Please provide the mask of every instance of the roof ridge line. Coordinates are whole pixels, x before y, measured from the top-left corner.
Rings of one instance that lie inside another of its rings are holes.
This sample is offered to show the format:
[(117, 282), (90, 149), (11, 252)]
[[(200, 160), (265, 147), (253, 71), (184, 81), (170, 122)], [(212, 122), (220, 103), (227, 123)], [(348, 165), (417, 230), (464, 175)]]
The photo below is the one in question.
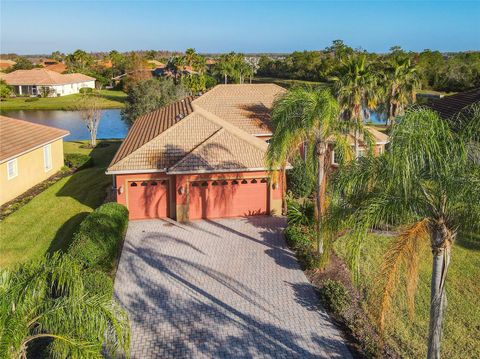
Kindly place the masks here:
[(166, 130), (156, 136), (136, 149), (120, 160), (114, 163), (112, 163), (113, 161), (109, 164), (107, 168), (107, 172), (109, 171), (108, 170), (111, 166), (116, 165), (122, 162), (127, 158), (134, 154), (138, 151), (143, 148), (149, 144), (153, 141), (156, 140), (165, 134), (170, 132), (172, 130), (171, 129), (175, 128), (182, 122), (186, 120), (192, 115), (196, 112), (192, 111), (191, 113), (186, 116), (182, 119), (178, 121), (174, 124), (166, 129)]
[(220, 128), (204, 139), (203, 141), (190, 151), (178, 161), (172, 165), (167, 169), (167, 172), (169, 172), (171, 168), (175, 167), (181, 163), (190, 155), (201, 148), (205, 143), (216, 137), (220, 135), (221, 132), (225, 130), (222, 126)]
[(264, 141), (256, 137), (234, 125), (214, 114), (198, 105), (192, 101), (192, 106), (195, 112), (197, 112), (208, 120), (218, 125), (234, 135), (256, 147), (261, 150), (267, 151), (268, 144)]

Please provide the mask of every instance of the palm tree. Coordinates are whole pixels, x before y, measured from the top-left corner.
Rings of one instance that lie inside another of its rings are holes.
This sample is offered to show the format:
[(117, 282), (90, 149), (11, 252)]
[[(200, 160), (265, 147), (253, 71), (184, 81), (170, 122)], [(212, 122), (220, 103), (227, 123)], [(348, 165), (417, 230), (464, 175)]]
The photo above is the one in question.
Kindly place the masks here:
[(216, 75), (224, 78), (224, 84), (227, 84), (228, 80), (228, 76), (230, 76), (232, 71), (232, 65), (231, 60), (230, 60), (228, 55), (222, 55), (219, 60), (215, 65), (213, 70)]
[(407, 56), (398, 55), (393, 57), (388, 61), (384, 74), (385, 101), (386, 103), (388, 114), (388, 125), (391, 126), (395, 120), (396, 117), (403, 114), (405, 110), (415, 99), (415, 90), (419, 85), (419, 79), (416, 68), (411, 62), (411, 59)]
[(480, 138), (480, 109), (471, 112), (468, 121), (464, 121), (455, 133), (436, 113), (426, 109), (415, 108), (409, 110), (392, 128), (390, 151), (377, 158), (372, 157), (350, 162), (340, 172), (336, 185), (338, 197), (332, 219), (342, 219), (344, 228), (350, 228), (349, 236), (351, 247), (350, 265), (358, 275), (358, 260), (360, 248), (367, 235), (369, 229), (384, 225), (391, 225), (399, 229), (399, 235), (386, 254), (381, 273), (383, 294), (379, 298), (379, 325), (382, 330), (385, 324), (385, 314), (388, 310), (402, 263), (407, 267), (406, 285), (412, 314), (418, 271), (419, 252), (423, 243), (430, 244), (433, 257), (431, 283), (430, 320), (428, 346), (428, 358), (439, 358), (443, 319), (446, 302), (445, 284), (447, 272), (451, 258), (451, 249), (458, 232), (480, 231), (480, 168), (478, 159)]
[(358, 142), (359, 132), (364, 132), (364, 119), (365, 111), (375, 108), (377, 104), (376, 89), (377, 80), (374, 72), (371, 66), (367, 62), (366, 54), (350, 55), (342, 64), (339, 69), (337, 76), (332, 77), (337, 98), (341, 108), (341, 116), (350, 122), (351, 127), (354, 132), (354, 141), (355, 153), (358, 154)]
[(83, 283), (83, 274), (75, 263), (66, 256), (52, 255), (54, 256), (25, 264), (12, 271), (0, 271), (0, 358), (26, 358), (28, 349), (39, 343), (48, 344), (49, 357), (64, 358), (102, 358), (102, 351), (104, 347), (111, 355), (124, 353), (128, 356), (129, 344), (129, 328), (127, 314), (109, 295), (94, 295), (85, 290)]
[(270, 168), (284, 168), (293, 155), (304, 143), (308, 143), (306, 165), (311, 171), (316, 170), (316, 198), (315, 205), (317, 237), (317, 249), (320, 254), (324, 251), (320, 229), (325, 206), (325, 170), (328, 165), (326, 157), (328, 141), (335, 140), (342, 152), (347, 153), (349, 149), (342, 127), (343, 123), (339, 118), (339, 107), (336, 101), (329, 91), (325, 89), (298, 88), (290, 89), (291, 90), (275, 101), (272, 112), (272, 123), (275, 129), (268, 148), (266, 160)]

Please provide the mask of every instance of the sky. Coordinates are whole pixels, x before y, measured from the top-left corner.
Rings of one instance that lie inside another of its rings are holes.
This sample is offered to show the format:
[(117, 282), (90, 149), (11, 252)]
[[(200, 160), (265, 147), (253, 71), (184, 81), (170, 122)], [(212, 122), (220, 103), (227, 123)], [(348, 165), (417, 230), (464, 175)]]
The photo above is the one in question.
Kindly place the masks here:
[(355, 48), (362, 48), (372, 52), (387, 52), (391, 46), (398, 45), (407, 50), (418, 51), (425, 49), (447, 51), (480, 50), (480, 1), (317, 1), (152, 1), (68, 1), (28, 1), (0, 0), (0, 53), (47, 54), (57, 50), (68, 53), (80, 48), (87, 51), (165, 50), (184, 50), (191, 46), (201, 53), (213, 53), (234, 51), (247, 53), (270, 52), (283, 53), (295, 51), (323, 49), (336, 39), (341, 39), (347, 44)]

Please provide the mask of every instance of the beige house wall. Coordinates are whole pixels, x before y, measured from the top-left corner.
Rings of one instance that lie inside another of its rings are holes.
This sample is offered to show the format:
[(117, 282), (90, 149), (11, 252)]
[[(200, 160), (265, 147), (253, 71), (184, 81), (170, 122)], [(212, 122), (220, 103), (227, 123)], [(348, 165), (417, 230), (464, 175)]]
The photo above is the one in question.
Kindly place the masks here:
[(44, 146), (40, 147), (16, 157), (17, 161), (17, 170), (18, 174), (15, 178), (8, 179), (7, 166), (8, 161), (0, 164), (0, 206), (22, 194), (32, 187), (45, 180), (60, 170), (64, 164), (63, 149), (63, 140), (59, 139), (51, 143), (51, 153), (52, 165), (50, 170), (45, 171), (44, 154)]

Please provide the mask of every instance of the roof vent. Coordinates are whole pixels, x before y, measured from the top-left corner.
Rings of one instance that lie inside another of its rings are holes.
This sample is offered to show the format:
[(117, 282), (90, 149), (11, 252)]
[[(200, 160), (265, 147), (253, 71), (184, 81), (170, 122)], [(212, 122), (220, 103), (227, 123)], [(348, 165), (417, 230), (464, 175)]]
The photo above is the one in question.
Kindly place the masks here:
[(183, 113), (178, 113), (180, 114), (177, 114), (175, 118), (177, 122), (183, 119), (185, 116)]

